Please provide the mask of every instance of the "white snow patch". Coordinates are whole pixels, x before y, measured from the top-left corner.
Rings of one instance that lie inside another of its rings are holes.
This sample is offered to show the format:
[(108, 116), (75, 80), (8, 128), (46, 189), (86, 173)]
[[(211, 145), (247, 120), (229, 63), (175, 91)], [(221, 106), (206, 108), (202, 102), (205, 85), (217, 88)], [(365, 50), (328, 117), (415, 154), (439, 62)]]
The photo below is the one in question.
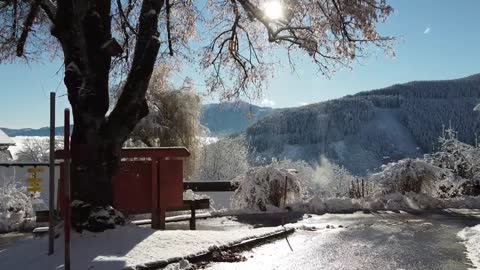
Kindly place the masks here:
[(151, 9), (143, 15), (147, 16), (151, 16), (156, 15), (156, 11), (153, 9)]
[(198, 139), (200, 140), (200, 144), (203, 146), (218, 142), (219, 140), (219, 138), (217, 137), (199, 136)]
[[(122, 269), (153, 262), (175, 258), (184, 258), (190, 255), (203, 253), (214, 248), (241, 242), (245, 240), (277, 233), (284, 230), (282, 227), (247, 229), (233, 231), (184, 231), (180, 230), (170, 231), (157, 231), (147, 228), (142, 228), (132, 225), (96, 234), (94, 233), (72, 234), (71, 253), (72, 269), (100, 269), (104, 270), (115, 269)], [(59, 269), (63, 267), (63, 235), (56, 239), (54, 255), (47, 256), (48, 238), (32, 239), (21, 241), (0, 253), (0, 269), (20, 269), (24, 270), (51, 269)]]
[(464, 229), (458, 233), (458, 237), (462, 239), (464, 242), (467, 249), (467, 255), (468, 259), (470, 259), (473, 264), (475, 268), (470, 268), (473, 269), (479, 269), (480, 267), (480, 225), (477, 225), (473, 227), (468, 227)]
[(371, 210), (375, 211), (390, 210), (394, 211), (407, 210), (421, 210), (444, 209), (448, 208), (455, 209), (480, 209), (480, 197), (465, 196), (461, 197), (447, 199), (443, 199), (432, 197), (426, 194), (410, 192), (404, 194), (398, 193), (394, 193), (383, 195), (377, 195), (359, 199), (343, 198), (324, 198), (319, 196), (315, 196), (307, 202), (302, 204), (298, 204), (293, 207), (297, 210), (304, 211), (308, 213), (320, 214), (327, 213), (336, 213), (353, 212), (361, 210)]

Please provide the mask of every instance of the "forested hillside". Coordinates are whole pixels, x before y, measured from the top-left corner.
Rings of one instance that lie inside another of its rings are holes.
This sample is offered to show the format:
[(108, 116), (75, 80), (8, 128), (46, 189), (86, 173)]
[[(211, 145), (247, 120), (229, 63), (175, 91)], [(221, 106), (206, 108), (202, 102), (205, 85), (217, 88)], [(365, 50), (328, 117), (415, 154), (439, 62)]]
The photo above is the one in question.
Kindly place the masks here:
[(335, 100), (295, 108), (281, 109), (252, 125), (247, 131), (247, 140), (256, 149), (256, 153), (266, 157), (301, 159), (316, 162), (323, 154), (357, 174), (364, 174), (385, 163), (407, 157), (414, 157), (432, 151), (438, 138), (442, 133), (442, 128), (450, 126), (458, 132), (458, 139), (474, 145), (476, 135), (480, 130), (480, 122), (479, 113), (472, 110), (480, 101), (480, 74), (465, 78), (445, 81), (421, 81), (395, 85), (382, 89), (365, 92)]
[(221, 103), (207, 104), (203, 106), (201, 120), (202, 125), (209, 129), (212, 135), (227, 135), (244, 131), (251, 125), (260, 119), (271, 113), (274, 109), (267, 107), (260, 107), (244, 102), (239, 102), (237, 103)]

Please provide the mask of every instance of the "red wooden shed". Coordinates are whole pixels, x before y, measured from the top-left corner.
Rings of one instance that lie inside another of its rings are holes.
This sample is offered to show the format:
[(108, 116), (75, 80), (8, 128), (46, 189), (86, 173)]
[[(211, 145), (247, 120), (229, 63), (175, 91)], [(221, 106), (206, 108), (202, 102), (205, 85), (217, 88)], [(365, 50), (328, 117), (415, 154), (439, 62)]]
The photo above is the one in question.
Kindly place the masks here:
[[(183, 163), (184, 159), (190, 156), (190, 152), (184, 147), (160, 147), (156, 148), (126, 148), (122, 149), (122, 159), (119, 169), (112, 180), (113, 186), (113, 206), (122, 212), (128, 214), (133, 214), (152, 213), (152, 228), (159, 229), (164, 229), (165, 225), (165, 213), (167, 209), (180, 208), (183, 206), (183, 186), (184, 170)], [(62, 157), (63, 151), (56, 151), (57, 159)], [(63, 186), (63, 173), (61, 173), (60, 182), (60, 190)], [(57, 194), (63, 194), (62, 190)]]

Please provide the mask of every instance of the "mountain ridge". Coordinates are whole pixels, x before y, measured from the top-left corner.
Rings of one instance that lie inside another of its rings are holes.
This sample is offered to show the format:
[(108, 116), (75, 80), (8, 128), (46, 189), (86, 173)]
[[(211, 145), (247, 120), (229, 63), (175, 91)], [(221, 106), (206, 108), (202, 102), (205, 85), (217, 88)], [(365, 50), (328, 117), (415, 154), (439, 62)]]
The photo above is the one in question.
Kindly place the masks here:
[(279, 109), (249, 127), (246, 132), (247, 139), (258, 154), (268, 158), (302, 159), (317, 164), (322, 154), (357, 174), (364, 174), (388, 162), (407, 157), (417, 157), (432, 151), (438, 138), (444, 129), (450, 125), (458, 131), (460, 140), (471, 144), (475, 143), (475, 134), (480, 132), (480, 120), (478, 112), (473, 112), (473, 108), (480, 102), (480, 73), (463, 78), (437, 81), (414, 81), (374, 90), (361, 92), (341, 98), (294, 108)]

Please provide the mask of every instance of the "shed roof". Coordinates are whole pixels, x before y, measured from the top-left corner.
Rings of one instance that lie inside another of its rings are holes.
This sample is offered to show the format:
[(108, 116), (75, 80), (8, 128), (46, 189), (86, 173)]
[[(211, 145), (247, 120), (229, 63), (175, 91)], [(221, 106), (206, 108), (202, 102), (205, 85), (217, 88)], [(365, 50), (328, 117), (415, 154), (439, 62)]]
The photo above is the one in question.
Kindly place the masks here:
[(15, 145), (15, 142), (6, 134), (0, 129), (0, 145)]

